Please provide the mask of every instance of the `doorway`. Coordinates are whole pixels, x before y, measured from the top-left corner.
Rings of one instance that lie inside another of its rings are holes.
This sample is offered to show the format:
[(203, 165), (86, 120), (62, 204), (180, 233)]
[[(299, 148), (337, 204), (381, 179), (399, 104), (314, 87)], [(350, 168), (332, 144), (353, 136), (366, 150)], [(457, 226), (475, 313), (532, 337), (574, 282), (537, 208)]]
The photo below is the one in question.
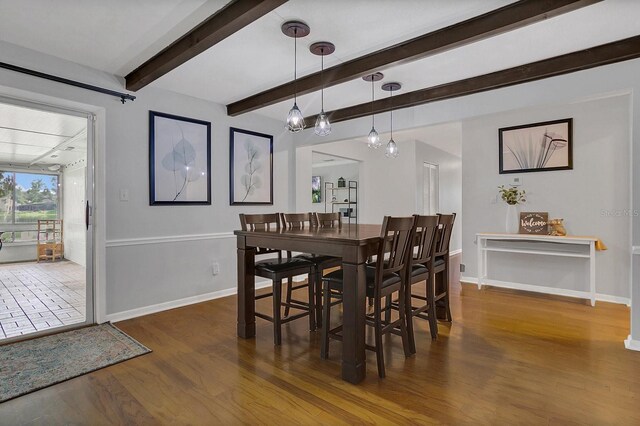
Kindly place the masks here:
[(94, 119), (92, 114), (0, 97), (0, 344), (51, 333), (94, 323), (93, 229), (90, 222), (93, 199), (93, 161)]
[(439, 165), (424, 162), (423, 173), (423, 214), (428, 215), (434, 215), (439, 212)]

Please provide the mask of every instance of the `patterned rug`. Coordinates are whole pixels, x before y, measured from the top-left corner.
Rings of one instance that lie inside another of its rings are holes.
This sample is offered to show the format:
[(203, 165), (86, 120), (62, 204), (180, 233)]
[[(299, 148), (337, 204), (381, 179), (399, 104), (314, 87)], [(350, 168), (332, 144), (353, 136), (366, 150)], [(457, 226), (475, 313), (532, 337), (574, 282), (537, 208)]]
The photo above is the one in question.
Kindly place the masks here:
[(102, 368), (151, 352), (150, 350), (112, 325), (108, 323), (34, 339), (0, 346), (0, 403), (5, 401)]

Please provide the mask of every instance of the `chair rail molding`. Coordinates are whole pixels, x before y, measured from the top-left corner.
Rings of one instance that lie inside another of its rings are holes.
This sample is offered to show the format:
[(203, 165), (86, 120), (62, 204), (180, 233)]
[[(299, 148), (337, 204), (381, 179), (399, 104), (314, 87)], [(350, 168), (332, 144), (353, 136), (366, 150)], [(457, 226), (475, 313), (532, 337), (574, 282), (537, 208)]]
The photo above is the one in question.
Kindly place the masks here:
[(224, 239), (235, 238), (234, 234), (231, 232), (226, 232), (222, 233), (191, 234), (181, 235), (176, 235), (152, 237), (144, 237), (106, 240), (106, 247), (112, 247), (131, 246), (169, 243), (195, 241), (204, 240)]

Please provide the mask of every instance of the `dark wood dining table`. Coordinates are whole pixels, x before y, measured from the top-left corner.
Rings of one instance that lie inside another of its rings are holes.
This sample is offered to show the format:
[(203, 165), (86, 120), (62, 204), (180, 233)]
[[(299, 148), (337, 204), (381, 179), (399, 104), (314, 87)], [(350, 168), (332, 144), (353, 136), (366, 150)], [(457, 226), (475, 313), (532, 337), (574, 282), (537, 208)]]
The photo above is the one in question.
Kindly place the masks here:
[(254, 337), (256, 332), (255, 321), (255, 278), (254, 267), (256, 248), (258, 247), (341, 257), (343, 261), (344, 276), (343, 305), (342, 379), (352, 383), (358, 383), (366, 377), (365, 352), (365, 330), (366, 296), (365, 265), (368, 257), (375, 254), (378, 247), (381, 225), (353, 224), (345, 224), (341, 229), (334, 228), (286, 229), (275, 230), (247, 231), (238, 230), (234, 232), (237, 237), (238, 275), (237, 293), (238, 313), (237, 332), (239, 337), (246, 338)]

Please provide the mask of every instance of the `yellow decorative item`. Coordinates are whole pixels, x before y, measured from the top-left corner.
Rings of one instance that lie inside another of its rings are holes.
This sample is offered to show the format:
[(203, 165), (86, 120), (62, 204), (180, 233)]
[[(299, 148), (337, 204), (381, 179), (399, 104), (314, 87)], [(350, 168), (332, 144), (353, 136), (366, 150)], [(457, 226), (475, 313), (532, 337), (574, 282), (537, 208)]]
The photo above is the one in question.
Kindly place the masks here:
[(563, 221), (565, 219), (552, 219), (550, 220), (549, 221), (549, 227), (550, 235), (555, 236), (566, 236), (567, 234), (566, 230), (564, 226)]
[(602, 251), (607, 250), (607, 246), (599, 239), (598, 238), (595, 242), (595, 249), (598, 251)]

